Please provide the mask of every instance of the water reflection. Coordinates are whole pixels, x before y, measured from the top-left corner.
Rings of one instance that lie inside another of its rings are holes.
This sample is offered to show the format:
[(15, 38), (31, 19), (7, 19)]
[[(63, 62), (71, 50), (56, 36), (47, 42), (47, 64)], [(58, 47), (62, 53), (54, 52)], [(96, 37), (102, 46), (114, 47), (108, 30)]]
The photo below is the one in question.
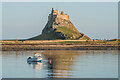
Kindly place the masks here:
[(43, 58), (43, 61), (41, 62), (28, 62), (28, 63), (31, 67), (31, 63), (33, 65), (33, 69), (38, 70), (42, 69), (43, 64), (47, 66), (45, 67), (44, 65), (44, 69), (47, 70), (47, 74), (48, 78), (66, 78), (70, 77), (72, 73), (69, 71), (71, 71), (71, 67), (75, 61), (73, 61), (75, 57), (75, 56), (79, 55), (79, 54), (75, 52), (76, 53), (70, 53), (70, 51), (65, 52), (67, 51), (60, 51), (62, 52), (56, 51), (46, 51), (41, 53)]
[(48, 73), (48, 78), (52, 78), (54, 76), (53, 72), (54, 74), (54, 69), (53, 65), (54, 63), (52, 58), (48, 58), (48, 67), (47, 65)]
[[(100, 50), (62, 50), (47, 50), (49, 51), (3, 51), (2, 57), (3, 65), (3, 73), (4, 73), (3, 77), (8, 78), (15, 78), (13, 77), (20, 78), (106, 78), (110, 77), (111, 78), (115, 77), (116, 78), (118, 73), (116, 72), (118, 71), (117, 64), (118, 60), (117, 58), (118, 52), (113, 50), (109, 51), (105, 50), (106, 51)], [(42, 62), (32, 62), (26, 63), (26, 61), (29, 56), (33, 56), (33, 54), (34, 52), (38, 52), (38, 53), (42, 54), (43, 60)], [(19, 75), (20, 74), (22, 75)]]
[(33, 69), (38, 70), (42, 69), (42, 67), (43, 63), (41, 62), (27, 62), (29, 65), (30, 67), (32, 64), (33, 68)]
[(46, 51), (41, 54), (44, 56), (44, 60), (45, 58), (48, 62), (47, 63), (48, 74), (48, 78), (66, 78), (70, 77), (72, 73), (69, 71), (71, 71), (71, 67), (75, 61), (73, 61), (75, 57), (75, 56), (80, 55), (76, 53), (72, 53), (69, 51), (65, 52), (67, 51), (64, 52), (63, 50), (62, 52), (56, 51)]

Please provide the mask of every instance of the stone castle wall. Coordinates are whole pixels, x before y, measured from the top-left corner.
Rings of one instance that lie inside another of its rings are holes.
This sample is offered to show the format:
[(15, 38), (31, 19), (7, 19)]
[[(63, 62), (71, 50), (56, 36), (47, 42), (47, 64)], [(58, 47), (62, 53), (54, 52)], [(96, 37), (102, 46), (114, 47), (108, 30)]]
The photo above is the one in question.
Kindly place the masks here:
[(54, 10), (53, 8), (51, 14), (50, 13), (48, 17), (48, 21), (49, 21), (53, 19), (58, 18), (62, 19), (69, 20), (69, 15), (63, 13), (63, 10), (60, 15), (59, 10)]
[(66, 19), (64, 20), (69, 20), (69, 15), (65, 14), (61, 15), (57, 15), (57, 18)]

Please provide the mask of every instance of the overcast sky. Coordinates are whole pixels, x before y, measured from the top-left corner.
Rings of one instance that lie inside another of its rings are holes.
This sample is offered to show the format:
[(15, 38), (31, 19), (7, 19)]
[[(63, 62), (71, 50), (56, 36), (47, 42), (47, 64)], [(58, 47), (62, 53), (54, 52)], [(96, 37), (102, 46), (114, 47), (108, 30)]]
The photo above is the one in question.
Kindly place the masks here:
[(68, 2), (28, 2), (4, 2), (2, 8), (2, 17), (3, 29), (2, 31), (3, 39), (25, 39), (30, 38), (37, 35), (41, 34), (42, 30), (45, 26), (47, 22), (49, 13), (51, 12), (51, 8), (58, 9), (59, 11), (63, 11), (70, 16), (70, 19), (71, 21), (80, 32), (83, 33), (93, 39), (107, 39), (118, 38), (118, 9), (117, 2), (77, 2), (72, 3)]

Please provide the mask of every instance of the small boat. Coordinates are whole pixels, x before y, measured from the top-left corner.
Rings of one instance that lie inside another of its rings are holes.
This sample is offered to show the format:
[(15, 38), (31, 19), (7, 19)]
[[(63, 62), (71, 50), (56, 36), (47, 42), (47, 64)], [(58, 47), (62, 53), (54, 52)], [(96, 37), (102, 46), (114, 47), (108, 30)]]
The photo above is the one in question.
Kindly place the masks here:
[(33, 59), (32, 57), (29, 57), (27, 60), (27, 62), (41, 62), (42, 60), (41, 54), (40, 56), (38, 53), (34, 53)]

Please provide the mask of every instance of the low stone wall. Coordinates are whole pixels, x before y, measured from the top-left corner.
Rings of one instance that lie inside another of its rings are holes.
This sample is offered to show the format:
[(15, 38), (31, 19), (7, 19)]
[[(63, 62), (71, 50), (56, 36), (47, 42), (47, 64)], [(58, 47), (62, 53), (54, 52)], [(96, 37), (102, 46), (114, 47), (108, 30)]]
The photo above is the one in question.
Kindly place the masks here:
[(116, 50), (120, 49), (120, 47), (117, 45), (70, 45), (72, 44), (68, 45), (61, 44), (57, 45), (55, 45), (49, 44), (51, 45), (43, 44), (39, 45), (41, 44), (37, 45), (31, 44), (24, 45), (22, 44), (20, 45), (21, 44), (16, 45), (18, 44), (12, 45), (8, 44), (8, 45), (5, 44), (4, 46), (2, 43), (2, 51), (11, 51), (18, 50), (16, 51), (25, 50)]

